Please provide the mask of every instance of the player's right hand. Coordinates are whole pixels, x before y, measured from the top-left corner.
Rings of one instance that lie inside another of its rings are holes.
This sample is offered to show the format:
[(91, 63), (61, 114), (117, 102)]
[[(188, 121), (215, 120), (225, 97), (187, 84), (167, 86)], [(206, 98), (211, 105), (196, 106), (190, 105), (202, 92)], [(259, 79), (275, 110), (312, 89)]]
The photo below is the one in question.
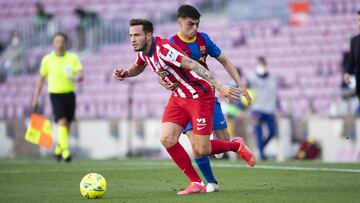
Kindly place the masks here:
[(351, 80), (351, 75), (347, 73), (345, 73), (344, 75), (344, 79), (343, 77), (345, 83), (348, 84), (350, 84)]
[(159, 77), (158, 76), (158, 81), (160, 85), (167, 89), (167, 90), (174, 91), (178, 88), (179, 83), (177, 82), (174, 83), (165, 81), (163, 80)]
[(115, 69), (113, 73), (113, 77), (117, 80), (121, 81), (127, 78), (129, 74), (128, 70), (120, 69)]
[(176, 83), (167, 82), (163, 81), (162, 86), (164, 86), (167, 90), (174, 91), (178, 88), (179, 83), (175, 82)]
[(177, 82), (173, 83), (167, 82), (166, 85), (166, 89), (173, 91), (175, 91), (178, 87), (179, 83)]

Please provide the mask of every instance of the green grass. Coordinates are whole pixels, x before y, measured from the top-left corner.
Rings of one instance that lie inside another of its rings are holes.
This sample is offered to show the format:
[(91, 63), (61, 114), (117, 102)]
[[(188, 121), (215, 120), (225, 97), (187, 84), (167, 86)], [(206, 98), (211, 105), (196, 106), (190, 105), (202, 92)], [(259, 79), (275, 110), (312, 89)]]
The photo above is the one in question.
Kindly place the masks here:
[[(0, 159), (0, 202), (84, 202), (88, 201), (97, 202), (116, 202), (123, 203), (140, 202), (199, 202), (203, 203), (214, 202), (220, 203), (225, 202), (285, 202), (327, 202), (360, 202), (360, 172), (323, 171), (317, 170), (312, 171), (281, 169), (266, 169), (267, 166), (281, 167), (286, 166), (293, 166), (309, 168), (350, 169), (360, 170), (360, 164), (326, 164), (315, 162), (294, 162), (276, 163), (270, 162), (258, 163), (258, 167), (262, 166), (266, 168), (247, 168), (240, 162), (220, 161), (212, 160), (214, 171), (222, 190), (216, 193), (185, 196), (177, 196), (175, 191), (185, 187), (188, 183), (184, 175), (169, 161), (159, 161), (142, 159), (126, 160), (108, 160), (104, 161), (88, 160), (76, 160), (70, 164), (59, 164), (52, 160), (30, 159)], [(108, 188), (105, 197), (99, 200), (87, 200), (80, 195), (79, 188), (79, 183), (83, 176), (91, 172), (101, 173), (106, 178)]]

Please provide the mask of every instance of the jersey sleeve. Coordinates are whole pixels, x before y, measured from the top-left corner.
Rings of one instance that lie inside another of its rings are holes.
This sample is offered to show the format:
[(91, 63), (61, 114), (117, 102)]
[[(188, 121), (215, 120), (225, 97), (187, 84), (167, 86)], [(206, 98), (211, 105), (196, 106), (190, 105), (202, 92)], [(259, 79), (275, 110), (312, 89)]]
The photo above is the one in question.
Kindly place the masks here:
[(46, 56), (42, 59), (40, 69), (40, 75), (43, 76), (47, 76), (48, 74), (48, 60)]
[(175, 43), (175, 41), (173, 37), (171, 37), (167, 39), (169, 40), (169, 41), (173, 43)]
[(139, 51), (138, 53), (135, 61), (136, 64), (141, 65), (145, 65), (146, 63), (144, 59), (143, 60), (143, 56), (142, 58)]
[(184, 55), (183, 53), (182, 53), (170, 44), (165, 44), (161, 46), (159, 53), (159, 57), (167, 64), (173, 65), (177, 67), (181, 67), (181, 62)]
[(210, 38), (206, 33), (201, 33), (201, 34), (203, 37), (205, 41), (207, 49), (208, 55), (210, 55), (210, 56), (215, 58), (219, 57), (221, 53), (221, 49), (217, 47), (217, 46)]
[(82, 65), (80, 61), (80, 60), (76, 54), (73, 54), (74, 59), (73, 60), (73, 64), (74, 72), (76, 73), (82, 70)]

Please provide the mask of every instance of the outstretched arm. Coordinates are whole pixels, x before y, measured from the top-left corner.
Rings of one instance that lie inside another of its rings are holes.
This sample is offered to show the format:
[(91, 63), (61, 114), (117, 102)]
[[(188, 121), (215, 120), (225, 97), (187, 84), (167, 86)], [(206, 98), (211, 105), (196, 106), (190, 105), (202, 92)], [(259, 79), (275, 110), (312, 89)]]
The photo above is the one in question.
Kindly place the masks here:
[(130, 65), (128, 69), (115, 69), (113, 73), (113, 77), (117, 80), (121, 80), (120, 81), (124, 80), (128, 77), (134, 77), (138, 75), (143, 72), (146, 66), (147, 65), (140, 65), (136, 63), (134, 63)]
[(242, 80), (241, 80), (240, 76), (237, 71), (236, 68), (231, 61), (225, 54), (221, 53), (219, 57), (216, 58), (223, 66), (225, 69), (236, 83), (240, 88), (246, 86), (246, 83)]
[(240, 78), (240, 76), (237, 71), (236, 68), (231, 61), (225, 54), (221, 53), (216, 59), (222, 64), (225, 69), (237, 84), (240, 90), (241, 95), (243, 95), (246, 99), (249, 106), (252, 102), (252, 100), (247, 91), (246, 86), (246, 82)]
[(223, 84), (214, 78), (214, 77), (209, 70), (208, 70), (203, 66), (202, 65), (186, 56), (183, 56), (182, 60), (181, 61), (181, 66), (182, 68), (191, 70), (198, 74), (201, 77), (208, 81), (214, 88), (218, 90), (220, 94), (224, 96), (226, 98), (237, 100), (239, 100), (240, 96), (240, 92), (238, 88), (228, 86)]

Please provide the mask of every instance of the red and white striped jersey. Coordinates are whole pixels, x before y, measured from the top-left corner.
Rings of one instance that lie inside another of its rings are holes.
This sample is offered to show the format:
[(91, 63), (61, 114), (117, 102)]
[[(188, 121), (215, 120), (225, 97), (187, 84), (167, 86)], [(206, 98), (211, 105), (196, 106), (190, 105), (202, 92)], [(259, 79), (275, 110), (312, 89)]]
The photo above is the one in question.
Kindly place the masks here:
[(161, 77), (163, 81), (175, 83), (175, 82), (179, 83), (177, 90), (173, 91), (173, 94), (182, 98), (198, 98), (207, 93), (213, 91), (211, 84), (191, 70), (181, 68), (181, 62), (182, 58), (186, 55), (176, 44), (169, 41), (169, 40), (158, 37), (155, 37), (152, 43), (152, 47), (150, 48), (149, 57), (142, 52), (138, 52), (137, 58), (135, 62), (140, 65), (146, 64), (150, 66), (153, 72), (157, 73)]

